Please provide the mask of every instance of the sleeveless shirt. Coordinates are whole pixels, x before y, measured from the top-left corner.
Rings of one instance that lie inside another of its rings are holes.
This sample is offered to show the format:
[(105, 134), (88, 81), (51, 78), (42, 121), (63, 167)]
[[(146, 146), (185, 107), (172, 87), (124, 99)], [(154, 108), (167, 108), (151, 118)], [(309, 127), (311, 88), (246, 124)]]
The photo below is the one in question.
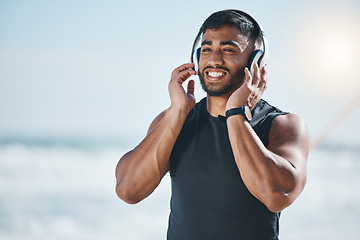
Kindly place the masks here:
[[(243, 183), (232, 152), (226, 122), (210, 115), (207, 111), (207, 101), (204, 97), (190, 112), (186, 120), (174, 146), (170, 158), (170, 171), (172, 191), (170, 206), (169, 222), (167, 236), (168, 240), (214, 240), (224, 239), (228, 240), (237, 239), (253, 240), (258, 239), (264, 240), (271, 239), (278, 239), (279, 231), (279, 221), (280, 213), (273, 213), (261, 202), (251, 194)], [(267, 146), (270, 128), (275, 117), (285, 113), (261, 100), (252, 111), (252, 119), (250, 124), (265, 146)]]

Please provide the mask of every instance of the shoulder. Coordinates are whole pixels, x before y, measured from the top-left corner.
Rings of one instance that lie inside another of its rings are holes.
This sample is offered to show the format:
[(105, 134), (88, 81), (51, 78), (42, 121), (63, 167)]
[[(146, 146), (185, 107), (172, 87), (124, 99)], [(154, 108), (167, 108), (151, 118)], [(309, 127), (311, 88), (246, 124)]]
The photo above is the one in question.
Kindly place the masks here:
[(301, 117), (296, 114), (288, 113), (290, 114), (285, 114), (279, 115), (275, 118), (271, 127), (270, 133), (270, 137), (275, 136), (279, 134), (286, 135), (300, 135), (307, 134), (308, 132), (307, 126), (305, 122)]
[(310, 141), (308, 129), (306, 124), (304, 120), (299, 116), (295, 114), (286, 114), (284, 115), (280, 115), (275, 118), (271, 127), (269, 135), (269, 144), (268, 149), (276, 152), (285, 150), (297, 151), (298, 153), (302, 153), (302, 155), (307, 155), (309, 151)]
[(265, 100), (261, 99), (259, 103), (256, 105), (252, 111), (252, 116), (253, 118), (250, 125), (255, 126), (258, 124), (265, 125), (266, 128), (270, 127), (273, 121), (278, 115), (287, 114), (287, 112), (283, 112), (283, 111), (271, 105), (267, 102)]

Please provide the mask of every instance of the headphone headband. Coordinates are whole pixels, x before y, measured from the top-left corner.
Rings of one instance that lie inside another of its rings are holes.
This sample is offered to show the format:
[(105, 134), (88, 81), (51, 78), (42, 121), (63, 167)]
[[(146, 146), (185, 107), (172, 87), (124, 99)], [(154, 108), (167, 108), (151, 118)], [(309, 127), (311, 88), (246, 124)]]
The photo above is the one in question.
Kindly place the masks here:
[[(243, 16), (249, 19), (259, 30), (259, 36), (256, 38), (261, 37), (263, 50), (256, 50), (250, 55), (247, 67), (248, 67), (251, 72), (253, 72), (253, 63), (256, 62), (258, 63), (259, 67), (266, 66), (268, 65), (269, 57), (269, 49), (267, 39), (266, 39), (264, 31), (262, 27), (257, 20), (247, 13), (243, 11), (239, 10), (231, 9), (227, 11), (230, 11), (240, 16)], [(195, 63), (195, 66), (194, 70), (198, 71), (198, 67), (200, 56), (201, 44), (202, 36), (204, 31), (201, 27), (195, 39), (192, 47), (191, 58), (191, 63)]]

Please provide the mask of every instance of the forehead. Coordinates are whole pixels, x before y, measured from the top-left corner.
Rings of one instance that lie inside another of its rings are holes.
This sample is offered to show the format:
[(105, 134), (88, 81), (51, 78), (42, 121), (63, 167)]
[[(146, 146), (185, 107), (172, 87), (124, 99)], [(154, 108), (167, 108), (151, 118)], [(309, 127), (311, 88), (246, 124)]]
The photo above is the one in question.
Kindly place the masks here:
[(237, 42), (241, 44), (248, 43), (249, 39), (245, 36), (236, 28), (231, 26), (225, 25), (224, 25), (217, 29), (207, 29), (204, 34), (203, 36), (203, 40), (206, 41), (210, 41), (214, 43), (217, 42), (221, 42), (232, 41)]

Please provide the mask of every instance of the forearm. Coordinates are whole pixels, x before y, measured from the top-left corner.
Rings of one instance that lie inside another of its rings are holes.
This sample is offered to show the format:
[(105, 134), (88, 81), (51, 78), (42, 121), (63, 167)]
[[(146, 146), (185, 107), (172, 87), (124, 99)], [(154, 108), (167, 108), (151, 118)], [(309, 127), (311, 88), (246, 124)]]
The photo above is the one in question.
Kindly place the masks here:
[(169, 160), (172, 149), (180, 132), (187, 115), (187, 112), (180, 111), (169, 108), (158, 124), (152, 129), (141, 143), (134, 149), (121, 158), (116, 168), (116, 177), (117, 181), (116, 192), (120, 198), (129, 203), (135, 203), (140, 201), (149, 195), (158, 185), (163, 177), (169, 169)]
[(291, 202), (287, 195), (295, 188), (295, 169), (289, 162), (280, 156), (268, 150), (247, 121), (240, 115), (229, 117), (227, 121), (229, 132), (229, 136), (236, 163), (240, 172), (242, 178), (249, 191), (257, 198), (261, 201), (272, 211), (278, 211), (278, 208), (284, 208), (291, 204)]

